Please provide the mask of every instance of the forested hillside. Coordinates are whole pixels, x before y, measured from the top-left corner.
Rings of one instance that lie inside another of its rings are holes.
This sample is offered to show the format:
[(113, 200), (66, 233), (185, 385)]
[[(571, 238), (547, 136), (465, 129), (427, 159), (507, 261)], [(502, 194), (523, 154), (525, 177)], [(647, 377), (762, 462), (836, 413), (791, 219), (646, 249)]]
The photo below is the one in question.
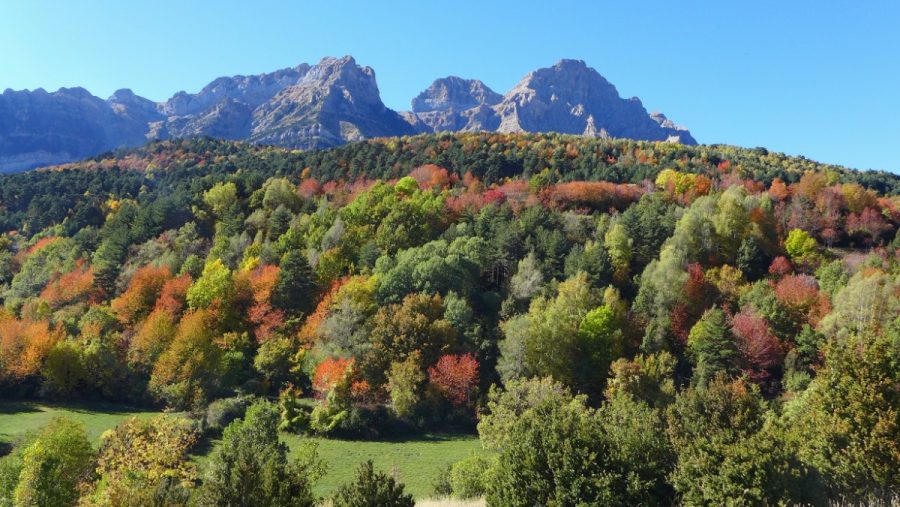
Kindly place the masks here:
[[(251, 427), (346, 438), (379, 438), (436, 430), (478, 431), (486, 452), (452, 466), (436, 493), (485, 498), (490, 505), (817, 504), (830, 500), (891, 499), (900, 494), (900, 177), (887, 173), (859, 172), (758, 149), (599, 139), (559, 135), (481, 133), (375, 139), (328, 150), (304, 152), (207, 139), (159, 142), (61, 167), (0, 177), (0, 384), (4, 398), (104, 401), (185, 411), (205, 426), (226, 425), (256, 399), (245, 420), (230, 425), (212, 471), (200, 477), (186, 457), (197, 431), (167, 420), (119, 426), (99, 450), (59, 444), (85, 479), (65, 501), (81, 496), (86, 505), (110, 505), (147, 491), (164, 492), (167, 504), (223, 505), (229, 497), (228, 466), (250, 455)], [(0, 462), (0, 499), (27, 498), (30, 475), (62, 470), (38, 466), (27, 441)], [(279, 468), (291, 492), (260, 490), (260, 496), (305, 504), (316, 469), (312, 459)], [(46, 443), (69, 431), (59, 425), (33, 438)], [(143, 451), (154, 457), (144, 461), (123, 458)], [(137, 434), (153, 443), (137, 449)]]

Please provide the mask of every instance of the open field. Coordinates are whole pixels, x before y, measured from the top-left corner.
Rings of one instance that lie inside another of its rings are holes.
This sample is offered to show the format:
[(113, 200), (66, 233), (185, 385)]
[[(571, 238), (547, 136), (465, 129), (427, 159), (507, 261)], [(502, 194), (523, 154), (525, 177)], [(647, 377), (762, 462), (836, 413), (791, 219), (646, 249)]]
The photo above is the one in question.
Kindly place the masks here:
[(65, 416), (84, 424), (90, 439), (96, 444), (104, 431), (113, 428), (122, 421), (133, 416), (142, 418), (151, 417), (160, 413), (110, 404), (97, 403), (83, 404), (49, 404), (34, 402), (0, 402), (0, 442), (11, 443), (19, 436), (30, 431), (38, 429), (58, 416)]
[[(316, 442), (319, 457), (327, 467), (326, 475), (316, 484), (315, 490), (318, 495), (330, 496), (340, 485), (352, 479), (359, 464), (369, 459), (373, 461), (376, 468), (392, 474), (405, 485), (407, 492), (412, 493), (418, 500), (432, 495), (432, 483), (442, 468), (466, 457), (473, 452), (483, 452), (478, 438), (473, 435), (422, 435), (403, 440), (371, 441), (356, 441), (307, 437), (283, 433), (283, 439), (294, 454), (306, 442)], [(203, 447), (203, 454), (193, 457), (201, 468), (220, 441), (216, 440)]]
[[(351, 479), (358, 465), (368, 459), (372, 459), (377, 468), (393, 473), (417, 499), (431, 496), (432, 482), (443, 467), (482, 449), (475, 435), (425, 435), (405, 440), (377, 441), (355, 441), (309, 438), (285, 433), (284, 440), (292, 450), (299, 448), (305, 439), (317, 443), (319, 455), (327, 467), (326, 475), (317, 483), (316, 492), (321, 495), (329, 495), (341, 484)], [(42, 426), (57, 416), (66, 416), (83, 423), (91, 439), (96, 443), (103, 431), (110, 429), (131, 416), (151, 417), (159, 413), (106, 404), (81, 404), (51, 405), (33, 402), (0, 402), (0, 442), (13, 442), (17, 436)], [(206, 442), (204, 455), (196, 457), (197, 463), (202, 467), (209, 453), (219, 442)]]
[[(432, 483), (441, 469), (447, 465), (463, 459), (471, 453), (481, 451), (481, 445), (475, 435), (426, 435), (415, 439), (395, 441), (352, 441), (311, 438), (318, 444), (319, 457), (324, 461), (328, 468), (326, 476), (317, 484), (317, 493), (325, 495), (332, 493), (340, 484), (350, 480), (359, 464), (370, 458), (377, 468), (390, 473), (406, 485), (406, 490), (418, 498), (424, 498), (432, 495)], [(292, 448), (299, 446), (303, 437), (288, 435), (285, 440)]]

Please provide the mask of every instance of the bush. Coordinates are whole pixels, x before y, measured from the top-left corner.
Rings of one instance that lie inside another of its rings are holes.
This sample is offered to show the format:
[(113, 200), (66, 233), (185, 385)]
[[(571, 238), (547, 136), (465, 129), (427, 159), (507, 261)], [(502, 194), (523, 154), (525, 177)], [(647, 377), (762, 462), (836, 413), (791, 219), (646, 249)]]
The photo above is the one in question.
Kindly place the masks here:
[(282, 390), (279, 396), (279, 401), (280, 421), (279, 430), (295, 433), (302, 433), (308, 431), (310, 424), (310, 412), (302, 404), (300, 398), (302, 391), (298, 388), (290, 386)]
[(83, 493), (79, 505), (84, 507), (149, 506), (153, 505), (186, 506), (196, 480), (197, 467), (189, 460), (188, 452), (196, 443), (199, 435), (194, 422), (174, 416), (161, 415), (149, 420), (134, 418), (127, 420), (103, 434), (96, 469), (97, 481)]
[(432, 483), (432, 494), (436, 497), (449, 497), (453, 492), (451, 481), (451, 477), (452, 465), (446, 465), (445, 467), (441, 468)]
[(251, 402), (251, 398), (244, 396), (237, 396), (213, 401), (207, 408), (204, 419), (204, 428), (208, 431), (214, 433), (220, 433), (233, 421), (242, 418)]
[(406, 435), (412, 433), (416, 429), (406, 421), (397, 418), (393, 411), (382, 405), (374, 406), (355, 406), (349, 409), (347, 417), (341, 420), (332, 431), (331, 436), (349, 439), (374, 439)]
[(404, 493), (404, 485), (393, 478), (382, 472), (375, 471), (372, 461), (370, 460), (360, 465), (355, 480), (340, 487), (332, 501), (333, 507), (413, 507), (415, 503), (412, 496)]
[(456, 463), (451, 467), (450, 478), (450, 486), (453, 495), (463, 499), (477, 498), (485, 495), (487, 482), (487, 472), (492, 464), (492, 460), (484, 456), (474, 454)]

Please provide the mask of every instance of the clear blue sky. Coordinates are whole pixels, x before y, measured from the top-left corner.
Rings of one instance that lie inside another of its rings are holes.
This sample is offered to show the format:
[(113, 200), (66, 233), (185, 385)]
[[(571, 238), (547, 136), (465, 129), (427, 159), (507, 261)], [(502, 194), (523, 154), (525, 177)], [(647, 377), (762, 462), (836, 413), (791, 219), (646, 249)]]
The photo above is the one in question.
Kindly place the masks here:
[(374, 67), (385, 104), (396, 109), (408, 109), (410, 99), (436, 78), (448, 75), (479, 78), (502, 94), (531, 69), (551, 65), (561, 57), (583, 59), (617, 86), (622, 96), (639, 96), (649, 110), (659, 110), (688, 127), (700, 142), (758, 146), (858, 168), (900, 169), (900, 1), (891, 0), (582, 1), (359, 1), (269, 1), (240, 2), (224, 0), (86, 1), (0, 0), (0, 90), (81, 85), (102, 98), (125, 86), (153, 100), (162, 100), (179, 90), (196, 91), (217, 76), (258, 73), (318, 60), (321, 56), (352, 54), (360, 64)]

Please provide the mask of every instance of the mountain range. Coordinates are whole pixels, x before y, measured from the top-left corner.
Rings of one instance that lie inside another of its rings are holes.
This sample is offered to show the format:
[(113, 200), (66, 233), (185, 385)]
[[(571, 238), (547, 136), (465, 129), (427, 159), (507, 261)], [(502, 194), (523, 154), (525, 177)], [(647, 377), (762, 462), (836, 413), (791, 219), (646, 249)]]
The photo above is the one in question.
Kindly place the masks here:
[(648, 113), (638, 98), (621, 98), (613, 85), (583, 61), (563, 59), (551, 67), (532, 71), (503, 96), (480, 81), (451, 76), (439, 79), (412, 100), (411, 112), (395, 112), (382, 103), (373, 68), (358, 65), (351, 56), (326, 58), (314, 65), (304, 64), (266, 74), (217, 78), (197, 93), (179, 92), (164, 102), (154, 102), (123, 88), (104, 101), (82, 88), (62, 88), (55, 92), (6, 90), (0, 97), (0, 172), (10, 172), (72, 161), (121, 147), (139, 146), (149, 140), (204, 136), (305, 149), (326, 148), (368, 138), (448, 131), (553, 132), (599, 137), (623, 138), (696, 144), (689, 131), (658, 113)]

